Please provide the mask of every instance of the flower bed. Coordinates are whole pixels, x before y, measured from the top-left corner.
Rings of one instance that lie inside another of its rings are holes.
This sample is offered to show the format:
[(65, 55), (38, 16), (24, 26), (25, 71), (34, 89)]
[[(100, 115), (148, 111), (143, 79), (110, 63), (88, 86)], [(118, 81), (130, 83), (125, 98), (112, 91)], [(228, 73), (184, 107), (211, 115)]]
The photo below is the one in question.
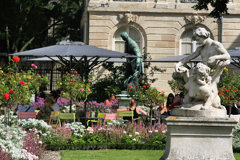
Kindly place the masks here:
[[(48, 137), (45, 142), (47, 144), (46, 148), (51, 150), (78, 149), (84, 149), (88, 150), (99, 149), (164, 149), (166, 142), (166, 138), (165, 134), (166, 129), (165, 125), (161, 125), (158, 127), (154, 127), (150, 128), (139, 124), (124, 124), (117, 121), (104, 126), (95, 126), (94, 128), (84, 129), (84, 126), (78, 125), (72, 125), (76, 127), (71, 127), (71, 125), (67, 124), (66, 125), (67, 128), (71, 128), (73, 134), (69, 138), (56, 144), (56, 142), (60, 138), (56, 137)], [(78, 128), (75, 126), (80, 126)]]

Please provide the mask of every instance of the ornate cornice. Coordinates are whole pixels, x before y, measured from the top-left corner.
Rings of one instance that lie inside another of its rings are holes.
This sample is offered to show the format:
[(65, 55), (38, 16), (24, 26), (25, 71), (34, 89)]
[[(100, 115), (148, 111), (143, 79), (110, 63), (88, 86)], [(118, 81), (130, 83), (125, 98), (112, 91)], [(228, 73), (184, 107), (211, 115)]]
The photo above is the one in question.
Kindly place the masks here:
[(136, 22), (138, 17), (138, 16), (131, 13), (122, 13), (124, 14), (119, 14), (118, 17), (118, 21), (124, 23)]
[(206, 16), (201, 16), (197, 14), (199, 13), (193, 13), (193, 15), (187, 16), (184, 17), (184, 18), (186, 22), (186, 23), (190, 23), (194, 25), (201, 23), (206, 19)]

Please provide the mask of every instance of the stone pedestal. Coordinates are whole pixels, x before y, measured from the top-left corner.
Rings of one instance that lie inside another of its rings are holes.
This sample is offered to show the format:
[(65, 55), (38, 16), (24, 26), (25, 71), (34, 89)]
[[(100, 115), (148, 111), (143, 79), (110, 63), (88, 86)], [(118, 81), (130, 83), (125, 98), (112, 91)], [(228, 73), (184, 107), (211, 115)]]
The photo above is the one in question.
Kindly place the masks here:
[(173, 117), (171, 116), (166, 119), (167, 127), (167, 142), (165, 152), (163, 156), (162, 156), (160, 160), (234, 160), (233, 152), (232, 147), (232, 130), (237, 123), (237, 121), (233, 119), (223, 118), (217, 118), (195, 117)]
[(116, 95), (117, 99), (118, 97), (119, 108), (125, 108), (129, 106), (129, 101), (131, 98), (129, 94), (128, 95), (127, 91), (122, 91), (121, 94)]

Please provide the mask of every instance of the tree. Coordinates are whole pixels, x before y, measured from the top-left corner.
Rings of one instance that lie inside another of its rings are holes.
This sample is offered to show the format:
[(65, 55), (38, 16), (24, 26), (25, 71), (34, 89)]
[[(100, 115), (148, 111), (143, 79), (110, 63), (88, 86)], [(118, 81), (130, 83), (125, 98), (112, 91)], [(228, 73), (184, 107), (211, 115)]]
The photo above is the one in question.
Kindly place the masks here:
[[(51, 43), (56, 43), (60, 38), (64, 37), (69, 36), (70, 39), (76, 40), (80, 40), (80, 36), (75, 36), (80, 34), (80, 24), (82, 8), (82, 0), (60, 0), (56, 1), (48, 0), (34, 0), (30, 1), (20, 0), (2, 0), (0, 7), (0, 40), (1, 44), (0, 48), (0, 52), (4, 52), (11, 53), (24, 50), (28, 47), (29, 48), (35, 48)], [(48, 39), (48, 34), (50, 30), (54, 36)]]
[(209, 10), (209, 6), (210, 4), (212, 8), (213, 6), (213, 10), (210, 12), (209, 16), (216, 18), (220, 18), (221, 16), (225, 14), (229, 14), (228, 11), (227, 5), (229, 1), (230, 0), (198, 0), (196, 5), (195, 5), (192, 7), (196, 10), (201, 10), (206, 9), (204, 10)]

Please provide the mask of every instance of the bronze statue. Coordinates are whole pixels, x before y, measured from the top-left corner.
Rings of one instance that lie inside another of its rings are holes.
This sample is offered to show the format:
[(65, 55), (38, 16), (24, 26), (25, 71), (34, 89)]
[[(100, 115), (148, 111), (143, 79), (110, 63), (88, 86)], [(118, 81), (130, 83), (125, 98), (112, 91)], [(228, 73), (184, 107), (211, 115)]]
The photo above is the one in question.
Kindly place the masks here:
[(126, 79), (124, 82), (124, 84), (125, 86), (132, 85), (132, 87), (135, 87), (139, 85), (139, 79), (142, 74), (144, 74), (144, 68), (141, 51), (140, 50), (138, 45), (134, 40), (130, 38), (126, 32), (122, 32), (121, 35), (122, 38), (125, 42), (125, 53), (129, 53), (129, 54), (137, 56), (137, 58), (127, 58), (126, 69)]

